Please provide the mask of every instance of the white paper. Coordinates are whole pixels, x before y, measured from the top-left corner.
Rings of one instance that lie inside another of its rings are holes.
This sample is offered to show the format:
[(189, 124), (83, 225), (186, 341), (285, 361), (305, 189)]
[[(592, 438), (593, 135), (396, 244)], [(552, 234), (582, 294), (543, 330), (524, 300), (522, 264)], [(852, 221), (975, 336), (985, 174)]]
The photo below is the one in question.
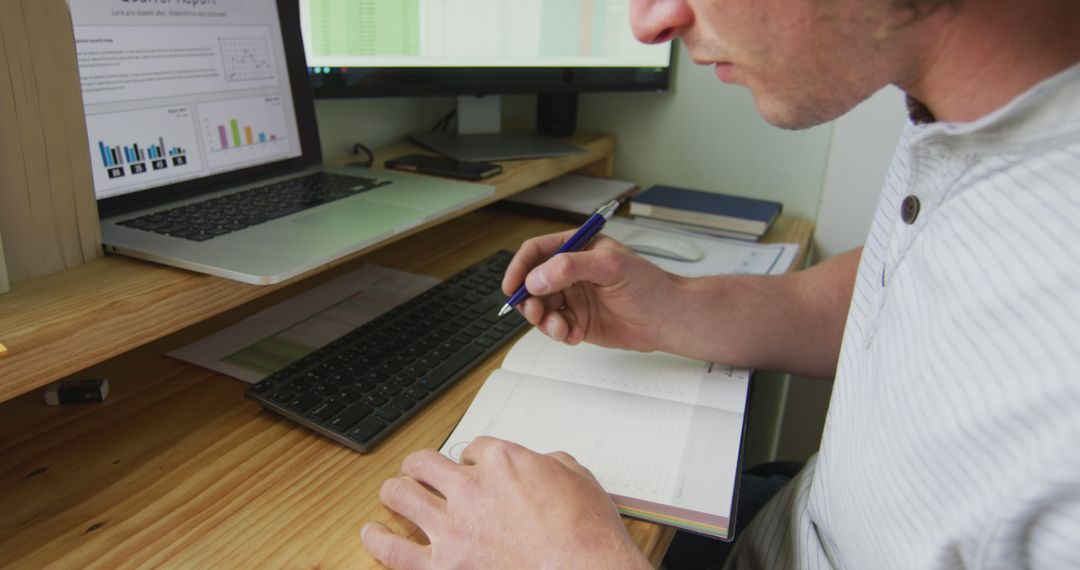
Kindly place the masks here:
[(620, 241), (635, 232), (656, 233), (675, 237), (692, 244), (704, 252), (705, 256), (702, 260), (694, 262), (681, 261), (641, 254), (647, 259), (669, 272), (689, 277), (730, 274), (751, 274), (770, 275), (783, 274), (789, 269), (798, 252), (798, 244), (763, 244), (708, 236), (693, 232), (663, 229), (637, 224), (631, 221), (616, 218), (608, 221), (602, 233)]
[(170, 356), (252, 383), (258, 382), (276, 370), (325, 345), (436, 284), (440, 279), (369, 265), (360, 268), (278, 304), (205, 338), (170, 352)]
[(526, 374), (692, 405), (701, 405), (742, 414), (744, 406), (750, 371), (705, 362), (667, 353), (656, 352), (650, 353), (600, 347), (585, 343), (573, 346), (553, 341), (534, 327), (516, 343), (502, 363), (502, 369)]
[(565, 451), (590, 470), (609, 494), (724, 516), (729, 516), (742, 430), (743, 414), (643, 396), (600, 387), (560, 381), (498, 369), (490, 376), (441, 451), (457, 461), (466, 446), (481, 434), (510, 440), (540, 453)]
[(644, 353), (584, 345), (570, 346), (553, 341), (534, 328), (515, 344), (500, 368), (489, 377), (441, 451), (456, 461), (475, 438), (485, 434), (509, 440), (540, 453), (566, 451), (592, 471), (606, 491), (616, 497), (624, 497), (729, 517), (738, 461), (749, 372), (664, 353)]

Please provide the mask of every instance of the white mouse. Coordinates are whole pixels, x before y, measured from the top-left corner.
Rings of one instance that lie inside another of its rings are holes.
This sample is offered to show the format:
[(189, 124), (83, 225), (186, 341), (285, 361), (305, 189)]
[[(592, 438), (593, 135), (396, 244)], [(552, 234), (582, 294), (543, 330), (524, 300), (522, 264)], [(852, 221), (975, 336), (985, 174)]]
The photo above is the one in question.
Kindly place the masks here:
[(693, 244), (676, 237), (655, 232), (637, 230), (631, 233), (622, 239), (622, 243), (636, 252), (680, 261), (695, 262), (704, 258), (704, 252)]

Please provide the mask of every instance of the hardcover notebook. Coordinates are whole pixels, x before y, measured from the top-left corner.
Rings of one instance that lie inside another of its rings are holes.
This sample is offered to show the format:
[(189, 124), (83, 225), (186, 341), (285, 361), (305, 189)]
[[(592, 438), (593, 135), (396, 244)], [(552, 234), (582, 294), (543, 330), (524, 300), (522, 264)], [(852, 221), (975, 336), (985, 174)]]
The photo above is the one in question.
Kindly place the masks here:
[(717, 193), (658, 185), (650, 188), (631, 200), (630, 213), (635, 215), (760, 236), (765, 234), (782, 211), (782, 203)]
[(567, 174), (504, 199), (513, 209), (532, 214), (545, 214), (556, 218), (576, 222), (582, 222), (588, 219), (598, 208), (614, 199), (622, 203), (638, 189), (637, 183), (632, 182), (573, 174)]
[(603, 348), (586, 344), (571, 347), (551, 340), (534, 328), (517, 342), (498, 369), (489, 376), (470, 407), (440, 451), (455, 460), (472, 440), (484, 434), (513, 441), (540, 453), (566, 451), (592, 471), (623, 514), (730, 541), (732, 535), (745, 409), (750, 372), (659, 352), (647, 353)]

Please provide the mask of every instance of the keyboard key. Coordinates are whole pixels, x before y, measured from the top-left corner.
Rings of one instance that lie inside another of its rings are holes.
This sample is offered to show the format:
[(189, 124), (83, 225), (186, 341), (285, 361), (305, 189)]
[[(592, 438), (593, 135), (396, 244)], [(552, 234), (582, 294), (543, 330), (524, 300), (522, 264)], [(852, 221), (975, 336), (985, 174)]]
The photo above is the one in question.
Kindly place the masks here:
[(373, 408), (361, 403), (354, 405), (344, 412), (330, 420), (327, 424), (328, 427), (338, 432), (344, 433), (361, 420), (369, 415), (373, 412)]
[(406, 397), (400, 396), (391, 401), (391, 405), (395, 407), (403, 410), (407, 410), (411, 408), (415, 405), (416, 401)]
[(417, 381), (418, 377), (411, 376), (405, 375), (396, 375), (392, 381), (395, 385), (401, 386), (403, 389), (413, 384)]
[(381, 394), (387, 396), (392, 396), (397, 394), (401, 392), (401, 388), (391, 383), (387, 383), (379, 387), (377, 391)]
[(352, 439), (362, 443), (368, 441), (386, 427), (386, 423), (374, 417), (369, 417), (361, 422), (352, 430), (347, 435)]
[(480, 356), (484, 351), (483, 347), (476, 344), (472, 344), (459, 351), (452, 357), (431, 372), (420, 380), (420, 386), (429, 390), (433, 390), (448, 380), (467, 365)]
[(324, 422), (334, 416), (345, 408), (347, 404), (331, 400), (329, 400), (317, 406), (308, 412), (308, 416), (320, 422)]
[(295, 396), (293, 392), (287, 391), (278, 391), (271, 395), (270, 399), (274, 402), (281, 404), (285, 404), (293, 400)]
[(343, 373), (334, 375), (328, 378), (328, 381), (335, 385), (340, 387), (349, 385), (354, 382), (354, 375), (349, 371), (350, 367), (346, 366), (342, 366)]
[(377, 393), (371, 393), (364, 396), (363, 401), (368, 404), (372, 406), (381, 406), (387, 402), (387, 398)]
[(362, 393), (352, 388), (348, 388), (336, 394), (335, 397), (350, 403), (354, 402), (362, 397)]
[(296, 398), (289, 403), (287, 407), (295, 412), (302, 413), (306, 412), (321, 402), (324, 399), (314, 392), (308, 392)]
[(374, 390), (378, 387), (376, 384), (364, 381), (354, 383), (353, 389), (363, 394), (365, 394)]
[(421, 400), (428, 395), (428, 391), (422, 388), (418, 387), (411, 387), (405, 391), (405, 395), (410, 398), (417, 401)]
[(314, 382), (305, 377), (301, 379), (292, 380), (288, 385), (291, 389), (297, 392), (305, 392), (311, 389), (314, 384)]
[(376, 416), (377, 416), (389, 422), (396, 420), (397, 418), (401, 416), (401, 412), (393, 407), (384, 407), (376, 412)]
[(275, 384), (271, 381), (267, 380), (264, 380), (254, 385), (252, 389), (256, 392), (260, 393), (264, 393), (273, 388)]

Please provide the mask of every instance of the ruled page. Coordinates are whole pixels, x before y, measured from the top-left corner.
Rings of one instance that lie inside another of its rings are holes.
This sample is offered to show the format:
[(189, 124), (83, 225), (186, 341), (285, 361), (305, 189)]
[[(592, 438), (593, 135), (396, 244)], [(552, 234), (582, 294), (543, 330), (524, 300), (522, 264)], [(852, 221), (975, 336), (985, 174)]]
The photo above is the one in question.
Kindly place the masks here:
[(660, 352), (645, 353), (625, 350), (604, 348), (585, 343), (573, 346), (553, 341), (534, 328), (518, 341), (504, 360), (501, 368), (526, 374), (676, 402), (711, 407), (741, 414), (744, 409), (750, 374), (748, 370), (729, 367)]
[(554, 380), (499, 369), (490, 376), (441, 451), (456, 461), (469, 442), (483, 434), (510, 440), (538, 452), (566, 451), (591, 470), (608, 493), (728, 517), (742, 431), (742, 414), (663, 399), (657, 399), (596, 386)]

